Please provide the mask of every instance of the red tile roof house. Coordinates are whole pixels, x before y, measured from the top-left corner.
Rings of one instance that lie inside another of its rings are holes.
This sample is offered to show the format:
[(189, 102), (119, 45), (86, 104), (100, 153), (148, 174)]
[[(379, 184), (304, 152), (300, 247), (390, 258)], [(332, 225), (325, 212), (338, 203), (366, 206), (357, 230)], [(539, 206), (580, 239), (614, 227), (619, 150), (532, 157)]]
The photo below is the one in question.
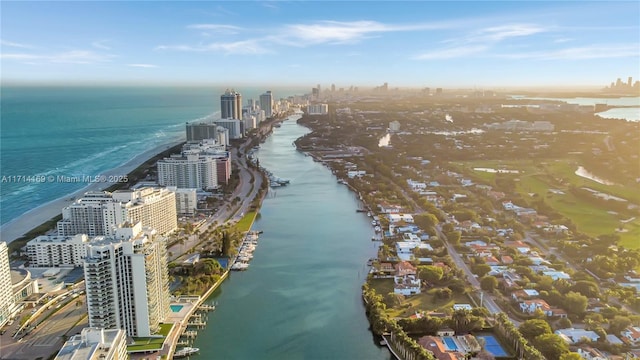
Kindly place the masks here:
[(464, 359), (464, 355), (458, 352), (449, 352), (448, 349), (443, 342), (441, 338), (432, 336), (424, 336), (417, 341), (421, 346), (429, 351), (439, 360), (460, 360)]
[(633, 344), (637, 344), (640, 343), (640, 327), (632, 327), (630, 326), (621, 332), (622, 337), (623, 337), (628, 340)]

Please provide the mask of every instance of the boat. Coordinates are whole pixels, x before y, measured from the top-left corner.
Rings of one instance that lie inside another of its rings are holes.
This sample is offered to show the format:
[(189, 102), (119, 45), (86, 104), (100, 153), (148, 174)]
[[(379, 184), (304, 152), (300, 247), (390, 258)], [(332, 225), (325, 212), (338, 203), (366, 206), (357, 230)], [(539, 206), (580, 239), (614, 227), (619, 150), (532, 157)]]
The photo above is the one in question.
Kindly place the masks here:
[(233, 264), (231, 268), (233, 270), (246, 270), (249, 266), (249, 264), (243, 263), (241, 262), (237, 262)]
[(198, 352), (199, 352), (199, 348), (190, 347), (186, 347), (176, 351), (174, 354), (174, 358), (180, 358), (189, 356)]

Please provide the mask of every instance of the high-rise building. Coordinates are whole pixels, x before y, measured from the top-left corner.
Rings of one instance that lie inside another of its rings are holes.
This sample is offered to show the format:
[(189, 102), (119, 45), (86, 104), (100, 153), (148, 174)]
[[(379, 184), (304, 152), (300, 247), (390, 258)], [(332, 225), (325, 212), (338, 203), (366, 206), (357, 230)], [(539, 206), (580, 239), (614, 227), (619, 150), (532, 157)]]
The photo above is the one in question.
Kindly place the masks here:
[(217, 178), (217, 163), (214, 157), (204, 155), (196, 153), (182, 153), (157, 161), (158, 175), (158, 184), (164, 186), (174, 186), (178, 188), (195, 188), (207, 190), (215, 189), (218, 187)]
[(273, 95), (271, 91), (270, 90), (265, 93), (261, 95), (260, 96), (260, 105), (261, 109), (265, 111), (265, 114), (267, 118), (273, 116)]
[(106, 192), (87, 192), (84, 196), (62, 210), (63, 219), (58, 222), (57, 227), (59, 236), (70, 236), (80, 234), (86, 234), (90, 236), (105, 235), (112, 235), (114, 227), (124, 222), (135, 222), (142, 221), (143, 226), (153, 228), (162, 234), (170, 232), (177, 228), (177, 219), (175, 199), (175, 194), (167, 189), (156, 189), (148, 187), (134, 190), (119, 190), (112, 193)]
[(10, 318), (15, 307), (14, 297), (12, 291), (12, 285), (9, 260), (8, 248), (6, 242), (0, 242), (0, 327), (2, 327)]
[(308, 115), (324, 115), (328, 114), (328, 104), (311, 104), (307, 106), (307, 111)]
[(48, 235), (39, 236), (29, 241), (26, 246), (26, 252), (31, 266), (40, 267), (50, 267), (69, 266), (82, 267), (86, 254), (86, 245), (89, 241), (89, 235), (81, 234), (70, 236)]
[(227, 89), (223, 95), (221, 95), (221, 119), (238, 119), (242, 120), (242, 99), (241, 94), (233, 90)]
[(169, 313), (169, 279), (167, 262), (166, 239), (147, 227), (143, 230), (140, 222), (134, 225), (127, 223), (118, 228), (113, 237), (108, 237), (100, 241), (93, 241), (87, 248), (87, 256), (84, 263), (84, 269), (88, 314), (90, 327), (125, 330), (127, 336), (138, 337), (149, 337), (159, 329), (159, 325)]
[(241, 139), (243, 136), (241, 125), (242, 121), (238, 119), (226, 119), (221, 119), (213, 121), (217, 126), (222, 127), (228, 130), (229, 139)]
[(54, 359), (55, 360), (124, 360), (129, 359), (126, 344), (126, 335), (124, 330), (118, 329), (84, 328), (80, 334), (73, 336), (65, 342), (63, 346)]

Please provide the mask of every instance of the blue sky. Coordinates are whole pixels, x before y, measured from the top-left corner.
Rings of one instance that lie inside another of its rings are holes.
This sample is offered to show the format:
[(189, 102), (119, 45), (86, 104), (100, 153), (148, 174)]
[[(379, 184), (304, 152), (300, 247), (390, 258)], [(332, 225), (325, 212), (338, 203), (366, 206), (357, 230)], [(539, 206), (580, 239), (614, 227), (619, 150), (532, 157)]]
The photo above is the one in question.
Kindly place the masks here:
[(335, 83), (337, 87), (378, 85), (386, 82), (395, 87), (605, 86), (617, 78), (640, 77), (640, 2), (565, 2), (559, 1), (509, 2), (362, 1), (324, 2), (247, 1), (225, 2), (119, 1), (26, 2), (1, 1), (1, 78), (3, 82), (45, 82), (153, 84), (308, 85)]

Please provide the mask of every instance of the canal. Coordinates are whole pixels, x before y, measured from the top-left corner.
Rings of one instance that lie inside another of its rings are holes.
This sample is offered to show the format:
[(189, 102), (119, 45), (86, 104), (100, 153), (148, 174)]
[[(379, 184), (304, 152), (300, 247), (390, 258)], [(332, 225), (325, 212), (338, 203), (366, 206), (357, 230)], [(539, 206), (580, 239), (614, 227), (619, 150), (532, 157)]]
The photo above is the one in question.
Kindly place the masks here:
[(201, 349), (197, 359), (393, 359), (387, 349), (379, 346), (370, 331), (361, 298), (361, 286), (366, 278), (366, 261), (376, 254), (376, 245), (370, 239), (374, 235), (370, 217), (355, 211), (359, 205), (357, 197), (344, 185), (339, 184), (327, 168), (300, 152), (292, 145), (293, 141), (310, 131), (288, 119), (266, 141), (256, 153), (261, 165), (273, 172), (278, 177), (290, 179), (291, 183), (285, 187), (271, 189), (263, 204), (260, 216), (252, 229), (263, 231), (248, 270), (233, 273), (211, 297), (208, 301), (217, 303), (217, 309), (209, 315), (207, 328), (200, 330), (193, 346)]

